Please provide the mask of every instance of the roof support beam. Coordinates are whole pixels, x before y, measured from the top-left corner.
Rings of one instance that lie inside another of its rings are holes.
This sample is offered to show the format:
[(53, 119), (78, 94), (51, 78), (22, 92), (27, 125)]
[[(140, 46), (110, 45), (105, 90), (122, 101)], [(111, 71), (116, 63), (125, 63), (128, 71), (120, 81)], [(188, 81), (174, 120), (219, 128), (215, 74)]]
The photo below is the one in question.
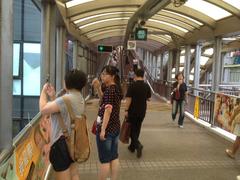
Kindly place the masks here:
[(144, 19), (145, 21), (154, 15), (163, 8), (168, 5), (171, 1), (169, 0), (148, 0), (147, 2), (140, 7), (130, 19), (128, 22), (128, 23), (125, 35), (124, 44), (124, 46), (125, 50), (127, 46), (127, 42), (132, 31), (134, 27), (137, 23), (139, 19)]

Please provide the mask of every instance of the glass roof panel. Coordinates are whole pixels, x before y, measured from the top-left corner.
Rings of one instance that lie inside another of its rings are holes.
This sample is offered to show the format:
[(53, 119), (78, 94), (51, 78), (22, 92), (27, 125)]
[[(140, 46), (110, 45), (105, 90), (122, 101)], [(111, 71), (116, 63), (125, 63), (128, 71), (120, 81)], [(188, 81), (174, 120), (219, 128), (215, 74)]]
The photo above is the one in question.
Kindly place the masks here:
[(196, 23), (200, 25), (204, 25), (202, 23), (198, 21), (187, 16), (183, 15), (179, 13), (174, 12), (167, 10), (163, 10), (165, 9), (161, 10), (161, 11), (166, 12), (179, 16), (187, 19)]
[(150, 36), (163, 40), (167, 42), (170, 42), (170, 40), (162, 37), (160, 36), (150, 34)]
[(123, 20), (127, 20), (130, 18), (128, 17), (125, 17), (121, 18), (114, 18), (106, 19), (94, 22), (87, 24), (84, 25), (79, 27), (79, 29), (82, 29), (89, 26), (96, 24), (110, 21)]
[(230, 13), (221, 8), (217, 6), (202, 0), (189, 0), (183, 5), (189, 7), (198, 11), (214, 19), (214, 20), (218, 20), (226, 17), (231, 15)]
[(201, 55), (200, 61), (200, 65), (203, 66), (206, 64), (209, 59), (208, 57), (202, 56)]
[(98, 17), (106, 16), (110, 15), (123, 14), (132, 14), (135, 12), (110, 12), (110, 13), (96, 14), (98, 15), (90, 16), (85, 18), (79, 19), (73, 22), (76, 24), (82, 22), (86, 20), (92, 19)]
[(116, 31), (125, 32), (125, 29), (111, 29), (113, 30), (108, 30), (96, 33), (96, 32), (91, 33), (86, 36), (89, 38), (90, 38), (100, 35), (112, 32), (118, 32)]
[(240, 0), (222, 0), (225, 2), (229, 4), (238, 9), (240, 9)]
[(155, 22), (166, 25), (170, 26), (186, 33), (189, 31), (186, 29), (173, 24), (166, 22), (154, 19), (149, 19), (149, 21), (154, 22)]
[(93, 1), (95, 0), (70, 0), (72, 1), (68, 1), (66, 4), (66, 7), (69, 8), (77, 5), (82, 4)]

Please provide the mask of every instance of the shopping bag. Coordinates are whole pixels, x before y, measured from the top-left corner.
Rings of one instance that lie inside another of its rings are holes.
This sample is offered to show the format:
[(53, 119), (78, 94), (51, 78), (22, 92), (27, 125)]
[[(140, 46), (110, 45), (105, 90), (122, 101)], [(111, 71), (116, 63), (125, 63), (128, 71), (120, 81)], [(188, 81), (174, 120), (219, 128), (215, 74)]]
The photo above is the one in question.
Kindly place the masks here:
[(122, 143), (127, 144), (129, 143), (129, 139), (131, 130), (131, 123), (127, 121), (127, 118), (125, 118), (122, 124), (120, 132), (120, 138), (119, 138)]

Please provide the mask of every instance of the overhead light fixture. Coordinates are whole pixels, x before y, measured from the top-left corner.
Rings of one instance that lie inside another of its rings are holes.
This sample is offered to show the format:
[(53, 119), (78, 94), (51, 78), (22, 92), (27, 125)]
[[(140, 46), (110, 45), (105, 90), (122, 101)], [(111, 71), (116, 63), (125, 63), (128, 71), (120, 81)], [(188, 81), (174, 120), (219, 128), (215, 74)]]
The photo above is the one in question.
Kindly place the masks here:
[(228, 37), (226, 38), (222, 38), (222, 40), (229, 41), (233, 41), (237, 39), (238, 38), (232, 37)]
[(93, 1), (95, 0), (70, 0), (72, 1), (68, 1), (66, 4), (67, 9), (68, 8), (78, 5)]

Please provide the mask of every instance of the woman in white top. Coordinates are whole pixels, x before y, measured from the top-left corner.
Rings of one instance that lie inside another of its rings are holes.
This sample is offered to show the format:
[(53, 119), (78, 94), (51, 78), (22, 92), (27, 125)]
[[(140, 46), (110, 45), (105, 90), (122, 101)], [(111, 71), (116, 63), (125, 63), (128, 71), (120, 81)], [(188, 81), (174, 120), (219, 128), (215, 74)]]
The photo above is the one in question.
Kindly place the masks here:
[[(62, 129), (59, 123), (59, 117), (62, 116), (63, 120), (66, 125), (69, 133), (70, 131), (70, 120), (66, 105), (65, 104), (62, 97), (55, 98), (55, 92), (54, 88), (50, 83), (46, 83), (43, 87), (40, 97), (40, 103), (39, 101), (40, 110), (42, 115), (51, 115), (51, 126), (52, 130), (51, 141), (51, 147), (49, 155), (49, 159), (55, 171), (55, 179), (60, 180), (72, 179), (76, 180), (80, 179), (76, 165), (70, 157), (65, 139), (65, 137), (62, 132)], [(85, 85), (87, 80), (85, 74), (81, 71), (76, 70), (72, 70), (65, 75), (65, 84), (67, 93), (63, 96), (67, 96), (71, 103), (73, 110), (75, 114), (80, 116), (84, 111), (85, 103), (84, 105), (84, 100), (81, 94), (81, 90)], [(48, 96), (51, 101), (48, 102)]]

